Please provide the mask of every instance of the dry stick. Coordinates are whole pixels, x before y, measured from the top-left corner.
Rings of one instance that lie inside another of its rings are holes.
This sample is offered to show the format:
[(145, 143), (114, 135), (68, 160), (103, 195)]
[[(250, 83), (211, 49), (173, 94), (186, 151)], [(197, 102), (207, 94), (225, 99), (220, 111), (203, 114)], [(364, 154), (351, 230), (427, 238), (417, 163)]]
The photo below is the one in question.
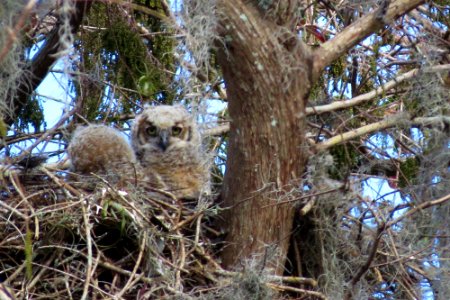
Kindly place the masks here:
[[(136, 274), (133, 276), (131, 271), (125, 270), (110, 263), (106, 261), (101, 261), (99, 257), (97, 264), (104, 268), (118, 273), (126, 276), (130, 276), (137, 278), (143, 282), (146, 283), (151, 284), (155, 282), (154, 278), (145, 277), (144, 274)], [(56, 248), (65, 250), (77, 253), (78, 254), (87, 258), (86, 254), (78, 250), (69, 247), (61, 246), (44, 246), (40, 248), (47, 248), (51, 249), (52, 248)]]
[(267, 286), (271, 288), (276, 290), (293, 292), (309, 296), (312, 296), (323, 300), (327, 300), (328, 298), (323, 294), (319, 292), (307, 290), (305, 289), (297, 288), (289, 286), (285, 286), (277, 284), (271, 283), (266, 283)]
[[(44, 274), (46, 272), (46, 268), (41, 268), (34, 278), (30, 283), (26, 285), (26, 289), (29, 291), (35, 286)], [(57, 255), (57, 253), (55, 252), (45, 261), (45, 265), (42, 265), (46, 267), (47, 267), (54, 262)]]
[[(71, 273), (63, 271), (59, 269), (45, 265), (34, 263), (35, 266), (41, 267), (44, 269), (52, 271), (56, 273), (59, 273), (76, 280), (83, 281), (83, 279)], [(114, 296), (106, 291), (105, 291), (94, 285), (91, 284), (89, 285), (103, 294), (111, 298), (112, 300), (114, 297)], [(104, 299), (108, 299), (110, 298), (106, 298)]]
[(17, 157), (16, 160), (19, 161), (24, 158), (31, 153), (31, 151), (49, 136), (51, 135), (68, 119), (76, 112), (76, 109), (72, 109), (72, 110), (64, 114), (60, 120), (49, 130), (47, 131), (38, 139), (26, 150), (24, 150), (22, 154)]
[[(269, 281), (275, 281), (279, 282), (280, 281), (288, 283), (302, 284), (306, 284), (313, 287), (317, 287), (318, 284), (317, 281), (311, 278), (301, 277), (287, 276), (271, 275), (266, 276)], [(207, 254), (200, 251), (199, 247), (196, 252), (203, 257), (215, 267), (214, 273), (220, 275), (229, 277), (233, 277), (240, 276), (241, 273), (233, 271), (224, 270), (216, 261)]]
[(358, 137), (381, 130), (400, 125), (417, 125), (419, 126), (424, 125), (428, 125), (438, 123), (445, 123), (450, 124), (450, 117), (445, 116), (429, 117), (420, 117), (409, 120), (407, 114), (403, 113), (399, 113), (389, 117), (378, 122), (366, 125), (341, 134), (333, 137), (323, 142), (316, 144), (315, 150), (319, 152), (326, 150), (334, 146), (355, 138)]
[(29, 217), (34, 217), (38, 215), (41, 216), (45, 214), (53, 213), (59, 211), (66, 211), (70, 208), (76, 206), (78, 206), (84, 201), (86, 200), (82, 199), (77, 201), (72, 202), (72, 201), (64, 203), (58, 203), (53, 205), (49, 205), (41, 209), (39, 209), (32, 215)]
[(47, 170), (48, 169), (44, 166), (40, 166), (42, 167), (39, 167), (39, 170), (43, 172), (48, 176), (60, 187), (70, 192), (74, 195), (79, 197), (80, 196), (83, 194), (69, 184), (61, 180), (51, 172)]
[[(123, 289), (115, 296), (119, 298), (122, 297), (124, 293), (128, 291), (128, 290), (135, 282), (139, 281), (141, 276), (143, 276), (142, 274), (138, 276), (136, 276), (137, 271), (141, 263), (146, 246), (147, 242), (147, 236), (146, 232), (144, 232), (142, 241), (140, 245), (140, 249), (138, 257), (134, 267), (127, 281), (127, 282), (123, 288)], [(136, 277), (135, 279), (133, 278)]]
[(2, 201), (0, 201), (0, 207), (2, 207), (10, 211), (15, 215), (25, 220), (29, 217), (28, 216), (20, 212), (20, 211), (13, 207), (9, 206), (6, 202)]
[(86, 299), (88, 297), (89, 287), (91, 279), (92, 273), (92, 243), (90, 230), (89, 217), (87, 213), (86, 207), (87, 203), (83, 201), (81, 208), (82, 208), (84, 225), (86, 234), (87, 252), (88, 250), (87, 263), (87, 267), (85, 283), (83, 290), (83, 293), (81, 299), (82, 300)]
[(332, 39), (320, 45), (314, 52), (314, 60), (313, 75), (317, 78), (325, 67), (347, 52), (365, 38), (371, 34), (382, 28), (386, 25), (393, 22), (397, 18), (425, 2), (424, 0), (397, 0), (393, 1), (386, 1), (387, 6), (382, 6), (358, 19), (339, 33)]
[(194, 249), (191, 251), (195, 251), (195, 246), (196, 248), (199, 244), (200, 235), (201, 227), (201, 222), (203, 214), (200, 214), (198, 217), (196, 224), (196, 228), (194, 242)]
[[(410, 254), (403, 257), (401, 257), (398, 255), (391, 255), (387, 253), (382, 253), (383, 255), (388, 256), (394, 256), (397, 258), (396, 259), (382, 263), (377, 264), (372, 266), (373, 268), (377, 268), (390, 265), (396, 263), (400, 263), (404, 261), (409, 261), (407, 260), (413, 259), (419, 254), (420, 254), (425, 251), (430, 249), (434, 246), (433, 241), (429, 244), (429, 245), (415, 252)], [(424, 271), (421, 270), (421, 274), (420, 272), (417, 272), (424, 276)]]
[[(393, 249), (394, 255), (397, 258), (401, 257), (400, 256), (397, 250), (394, 239), (392, 235), (392, 232), (390, 228), (386, 229), (386, 231), (387, 233)], [(417, 295), (412, 295), (414, 294), (410, 291), (413, 291), (413, 287), (411, 286), (409, 282), (405, 281), (404, 287), (405, 292), (408, 294), (411, 299), (418, 299)], [(407, 275), (408, 273), (405, 269), (403, 265), (404, 264), (399, 264), (401, 270), (403, 274)]]
[(360, 267), (356, 274), (353, 277), (350, 282), (350, 286), (343, 298), (347, 300), (352, 299), (352, 290), (358, 281), (359, 282), (362, 277), (369, 269), (371, 264), (374, 259), (377, 252), (378, 246), (381, 239), (382, 234), (386, 227), (386, 226), (387, 225), (383, 224), (378, 227), (376, 234), (376, 237), (371, 248), (371, 250), (367, 259), (364, 265)]
[[(11, 173), (10, 176), (10, 180), (12, 183), (14, 187), (19, 194), (21, 198), (21, 202), (23, 202), (29, 207), (32, 214), (33, 216), (35, 212), (33, 207), (32, 207), (28, 201), (28, 197), (35, 195), (35, 194), (26, 197), (21, 188), (16, 180), (18, 180), (18, 178), (15, 173)], [(35, 225), (35, 238), (38, 239), (39, 237), (39, 220), (37, 216), (34, 217)], [(30, 216), (26, 216), (25, 223), (27, 224), (26, 229), (28, 232), (29, 228)]]
[(228, 123), (203, 130), (202, 135), (205, 136), (219, 136), (229, 131), (230, 130), (230, 126), (229, 121)]
[(181, 271), (182, 269), (183, 271), (186, 260), (186, 251), (185, 246), (184, 239), (180, 232), (178, 231), (177, 230), (177, 234), (181, 237), (179, 242), (180, 242), (181, 253), (180, 254), (181, 256), (180, 263), (176, 272), (176, 278), (175, 289), (176, 291), (180, 291), (181, 285)]
[(21, 14), (19, 19), (14, 27), (12, 31), (8, 29), (6, 30), (9, 31), (8, 38), (5, 42), (4, 45), (5, 45), (0, 53), (0, 62), (4, 61), (3, 60), (10, 51), (14, 43), (17, 39), (17, 35), (20, 30), (24, 27), (25, 22), (30, 14), (32, 9), (34, 8), (37, 3), (37, 0), (29, 0), (27, 4), (24, 8), (22, 14)]
[(450, 200), (450, 194), (448, 194), (436, 200), (431, 200), (423, 203), (407, 211), (407, 212), (393, 220), (388, 222), (386, 225), (386, 228), (389, 228), (396, 224), (405, 218), (410, 216), (421, 210), (437, 205), (442, 204)]
[(450, 70), (450, 64), (446, 64), (420, 69), (414, 69), (408, 72), (403, 74), (388, 82), (383, 85), (375, 90), (358, 96), (348, 100), (336, 101), (330, 104), (317, 106), (313, 107), (306, 107), (306, 115), (318, 115), (323, 113), (330, 112), (347, 108), (362, 104), (368, 101), (372, 100), (376, 97), (382, 95), (389, 90), (397, 86), (401, 83), (405, 81), (413, 78), (422, 72), (423, 73), (440, 72), (444, 72)]
[[(93, 273), (94, 275), (97, 270), (98, 266), (102, 253), (101, 251), (98, 251), (96, 258), (94, 262), (92, 270), (92, 275)], [(98, 280), (94, 280), (93, 284), (91, 285), (95, 288), (94, 289), (101, 289), (100, 288), (98, 285)], [(93, 293), (96, 292), (93, 290), (92, 294), (92, 298), (94, 299), (98, 297), (95, 296), (97, 295)]]
[(26, 263), (24, 262), (18, 267), (16, 269), (10, 276), (3, 281), (7, 285), (14, 281), (17, 276), (21, 274), (22, 274), (23, 270), (26, 266)]
[(196, 218), (200, 216), (205, 212), (203, 211), (199, 211), (188, 217), (184, 220), (178, 223), (170, 230), (171, 232), (176, 231), (182, 227), (187, 223), (189, 223), (195, 219)]
[[(412, 300), (417, 299), (419, 299), (410, 282), (408, 282), (408, 279), (402, 280), (401, 279), (406, 277), (402, 275), (404, 275), (408, 276), (408, 271), (406, 271), (404, 266), (402, 265), (404, 264), (399, 264), (400, 271), (401, 271), (399, 275), (401, 275), (399, 280), (401, 285), (402, 285), (405, 292)], [(392, 243), (392, 251), (394, 252), (394, 256), (398, 258), (400, 257), (398, 251), (391, 233), (392, 233), (390, 229), (386, 229), (387, 232), (391, 243)]]

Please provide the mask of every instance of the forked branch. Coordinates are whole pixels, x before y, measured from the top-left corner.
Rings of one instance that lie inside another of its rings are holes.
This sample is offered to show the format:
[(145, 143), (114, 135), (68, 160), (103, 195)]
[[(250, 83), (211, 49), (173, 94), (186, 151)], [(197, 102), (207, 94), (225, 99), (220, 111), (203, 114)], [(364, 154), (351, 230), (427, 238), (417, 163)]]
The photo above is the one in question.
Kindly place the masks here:
[(314, 58), (313, 78), (317, 78), (325, 66), (326, 66), (347, 52), (361, 41), (371, 34), (382, 28), (386, 25), (391, 23), (396, 19), (409, 11), (422, 4), (425, 0), (398, 0), (390, 2), (386, 0), (382, 2), (379, 8), (359, 19), (347, 27), (332, 39), (323, 44), (314, 52), (315, 60)]

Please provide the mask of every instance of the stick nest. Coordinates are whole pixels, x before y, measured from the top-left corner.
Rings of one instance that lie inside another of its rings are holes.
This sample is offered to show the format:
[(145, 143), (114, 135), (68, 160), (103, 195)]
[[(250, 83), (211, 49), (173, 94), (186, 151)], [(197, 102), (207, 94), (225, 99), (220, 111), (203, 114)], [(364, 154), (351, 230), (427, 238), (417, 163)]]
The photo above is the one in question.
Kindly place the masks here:
[(272, 299), (279, 292), (311, 296), (306, 299), (326, 299), (323, 295), (302, 287), (316, 287), (317, 283), (312, 279), (297, 277), (284, 277), (271, 275), (260, 266), (245, 266), (241, 273), (222, 270), (216, 253), (221, 249), (222, 234), (211, 226), (219, 211), (211, 196), (192, 201), (180, 200), (165, 192), (139, 188), (130, 183), (111, 184), (107, 179), (98, 176), (74, 177), (63, 171), (38, 166), (27, 170), (9, 167), (0, 171), (0, 227), (0, 299), (48, 298), (63, 299)]
[(218, 284), (217, 271), (220, 267), (213, 257), (215, 247), (211, 239), (219, 234), (208, 225), (217, 212), (211, 199), (202, 199), (193, 203), (178, 200), (163, 192), (140, 190), (129, 185), (119, 188), (98, 177), (93, 177), (81, 183), (69, 180), (67, 174), (41, 167), (25, 172), (10, 169), (3, 174), (0, 208), (0, 278), (18, 298), (46, 298), (50, 296), (57, 299), (137, 299), (182, 297), (187, 298), (201, 295), (204, 290)]

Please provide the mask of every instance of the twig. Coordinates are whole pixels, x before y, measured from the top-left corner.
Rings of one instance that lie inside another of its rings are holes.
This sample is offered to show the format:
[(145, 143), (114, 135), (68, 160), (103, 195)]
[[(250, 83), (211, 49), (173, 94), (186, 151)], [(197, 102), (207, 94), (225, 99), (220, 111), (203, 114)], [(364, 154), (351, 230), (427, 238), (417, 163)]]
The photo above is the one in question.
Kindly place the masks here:
[(48, 137), (54, 134), (76, 111), (76, 109), (72, 109), (72, 110), (64, 114), (61, 118), (52, 128), (48, 130), (27, 149), (22, 152), (17, 158), (16, 156), (16, 160), (20, 160), (23, 159), (31, 153), (33, 149), (37, 146)]
[(408, 72), (401, 75), (372, 91), (355, 97), (351, 99), (339, 101), (335, 101), (331, 104), (323, 105), (312, 107), (306, 107), (306, 115), (318, 115), (323, 113), (335, 111), (359, 105), (371, 100), (372, 100), (378, 96), (381, 96), (391, 89), (397, 86), (401, 83), (405, 81), (413, 78), (422, 72), (437, 72), (439, 71), (444, 72), (450, 70), (450, 64), (440, 65), (422, 69), (414, 69)]
[(86, 201), (83, 201), (82, 204), (81, 209), (82, 207), (84, 225), (86, 236), (86, 243), (88, 255), (87, 256), (87, 266), (85, 282), (83, 290), (83, 293), (81, 297), (82, 300), (86, 299), (88, 297), (89, 287), (91, 279), (92, 273), (92, 243), (90, 231), (91, 231), (89, 220), (89, 217), (87, 212), (86, 205), (88, 205)]
[[(52, 271), (56, 273), (60, 273), (65, 275), (66, 276), (80, 281), (84, 281), (83, 279), (77, 276), (76, 276), (72, 273), (67, 272), (45, 265), (34, 263), (35, 266), (42, 267), (44, 271)], [(115, 296), (91, 284), (89, 284), (89, 285), (103, 294), (111, 298), (112, 300), (114, 297)]]
[(319, 292), (298, 288), (271, 283), (266, 283), (267, 286), (273, 289), (281, 291), (288, 291), (298, 293), (304, 295), (315, 297), (323, 300), (327, 300), (328, 298), (323, 294)]
[(365, 264), (361, 266), (357, 272), (353, 277), (350, 282), (350, 285), (344, 297), (347, 300), (352, 299), (352, 290), (358, 281), (359, 282), (362, 277), (369, 269), (374, 259), (377, 252), (378, 246), (381, 239), (382, 234), (386, 228), (386, 224), (383, 224), (379, 225), (377, 230), (375, 239), (374, 240), (369, 255), (366, 260)]
[(142, 241), (141, 241), (139, 254), (136, 262), (131, 273), (128, 278), (127, 282), (123, 288), (116, 296), (118, 298), (122, 297), (130, 288), (133, 284), (135, 282), (139, 281), (142, 275), (136, 277), (137, 271), (141, 263), (146, 248), (147, 242), (147, 234), (145, 231), (142, 237)]
[(68, 191), (74, 195), (79, 197), (79, 196), (83, 195), (79, 191), (67, 183), (61, 180), (51, 172), (49, 172), (45, 166), (41, 166), (40, 168), (39, 166), (39, 170), (43, 172), (48, 176), (60, 187)]
[(407, 211), (407, 212), (393, 220), (388, 222), (386, 225), (386, 228), (389, 228), (406, 218), (426, 208), (442, 204), (450, 200), (450, 194), (448, 194), (436, 200), (431, 200), (423, 203)]
[(200, 216), (204, 213), (203, 211), (199, 211), (192, 215), (187, 217), (187, 218), (180, 222), (175, 225), (171, 230), (172, 232), (175, 231), (176, 231), (182, 227), (186, 224), (194, 220)]
[(219, 136), (223, 134), (228, 132), (230, 129), (230, 124), (228, 123), (225, 124), (203, 130), (202, 135), (207, 137), (212, 136)]
[[(314, 78), (317, 78), (324, 68), (339, 57), (346, 52), (372, 33), (378, 30), (406, 12), (410, 11), (424, 2), (423, 0), (412, 0), (408, 1), (400, 0), (392, 1), (388, 7), (381, 7), (369, 13), (357, 20), (335, 36), (334, 38), (322, 44), (316, 50), (314, 54), (314, 68), (313, 72)], [(382, 14), (382, 21), (380, 21), (380, 14)]]
[(334, 146), (358, 137), (381, 130), (397, 126), (402, 126), (402, 127), (414, 125), (419, 126), (426, 126), (432, 124), (437, 124), (441, 123), (450, 124), (450, 117), (445, 116), (429, 117), (418, 117), (408, 121), (408, 115), (404, 113), (399, 113), (389, 117), (378, 122), (372, 123), (352, 130), (333, 137), (327, 140), (317, 144), (316, 143), (315, 150), (319, 152), (326, 150)]
[(17, 35), (20, 30), (24, 27), (26, 21), (32, 10), (36, 5), (37, 4), (37, 0), (29, 0), (27, 4), (24, 8), (16, 24), (13, 29), (14, 30), (7, 30), (9, 31), (8, 38), (4, 43), (3, 49), (1, 50), (0, 55), (0, 62), (2, 62), (11, 49), (14, 43), (17, 39)]

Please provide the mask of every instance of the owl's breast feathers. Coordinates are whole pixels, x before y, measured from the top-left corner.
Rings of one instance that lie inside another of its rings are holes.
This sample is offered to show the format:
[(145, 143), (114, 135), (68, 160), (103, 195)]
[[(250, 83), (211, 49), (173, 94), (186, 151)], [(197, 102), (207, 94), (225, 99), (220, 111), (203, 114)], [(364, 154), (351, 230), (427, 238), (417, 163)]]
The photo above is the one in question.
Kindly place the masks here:
[(166, 161), (167, 157), (161, 157), (161, 159), (152, 159), (150, 163), (149, 160), (144, 168), (157, 175), (165, 184), (165, 190), (172, 193), (178, 198), (187, 198), (189, 199), (198, 198), (202, 192), (208, 192), (209, 178), (209, 173), (208, 164), (192, 157), (192, 160), (183, 159), (178, 161), (176, 159), (168, 161)]

